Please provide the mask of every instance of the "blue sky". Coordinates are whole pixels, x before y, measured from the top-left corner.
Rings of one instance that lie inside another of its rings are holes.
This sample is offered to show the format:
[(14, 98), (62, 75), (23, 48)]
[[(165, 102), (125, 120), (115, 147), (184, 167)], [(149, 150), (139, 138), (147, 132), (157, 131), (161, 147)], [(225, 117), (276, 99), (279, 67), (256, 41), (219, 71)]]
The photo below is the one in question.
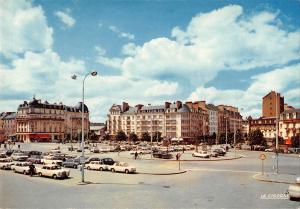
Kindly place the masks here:
[(261, 98), (271, 90), (280, 91), (287, 103), (300, 108), (300, 0), (240, 1), (227, 1), (223, 0), (209, 1), (187, 1), (181, 0), (141, 1), (59, 0), (38, 0), (34, 1), (16, 0), (12, 1), (0, 0), (0, 41), (0, 111), (14, 111), (22, 101), (31, 99), (32, 95), (51, 102), (62, 102), (68, 105), (74, 104), (80, 100), (80, 81), (71, 80), (69, 76), (75, 73), (81, 75), (96, 69), (100, 75), (86, 80), (86, 103), (90, 108), (92, 121), (104, 121), (109, 108), (114, 103), (128, 102), (132, 105), (139, 103), (161, 104), (165, 101), (205, 100), (209, 103), (234, 105), (240, 108), (244, 116), (261, 116)]

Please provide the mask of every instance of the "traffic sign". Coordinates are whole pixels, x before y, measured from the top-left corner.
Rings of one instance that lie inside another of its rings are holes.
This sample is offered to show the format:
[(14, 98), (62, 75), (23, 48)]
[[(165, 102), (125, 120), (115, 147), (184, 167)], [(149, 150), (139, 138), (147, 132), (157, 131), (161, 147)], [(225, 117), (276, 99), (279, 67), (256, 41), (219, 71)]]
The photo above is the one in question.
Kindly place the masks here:
[(262, 160), (265, 160), (266, 159), (266, 155), (264, 154), (260, 154), (259, 158)]

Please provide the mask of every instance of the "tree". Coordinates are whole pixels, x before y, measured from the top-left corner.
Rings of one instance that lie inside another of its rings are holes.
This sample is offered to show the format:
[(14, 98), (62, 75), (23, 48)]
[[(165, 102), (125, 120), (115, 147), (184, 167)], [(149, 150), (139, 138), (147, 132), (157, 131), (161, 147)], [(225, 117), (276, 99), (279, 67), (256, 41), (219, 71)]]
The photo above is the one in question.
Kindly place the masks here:
[(120, 130), (119, 132), (118, 130), (116, 137), (115, 137), (117, 141), (126, 141), (127, 137), (127, 136), (124, 131)]
[(135, 133), (131, 132), (133, 133), (130, 133), (129, 138), (130, 141), (134, 142), (138, 141), (138, 137)]
[(93, 143), (94, 142), (98, 141), (99, 138), (94, 131), (91, 131), (90, 135), (90, 139)]
[(244, 142), (243, 135), (240, 130), (239, 128), (236, 132), (236, 143), (243, 143)]
[(262, 132), (258, 129), (257, 129), (253, 131), (250, 131), (248, 135), (248, 136), (250, 143), (251, 147), (253, 145), (257, 145), (266, 146), (267, 144), (266, 139), (264, 137)]
[[(220, 144), (226, 144), (226, 133), (221, 133), (219, 136), (218, 141)], [(234, 134), (230, 132), (227, 132), (227, 144), (232, 144), (234, 140), (233, 141), (234, 137)]]
[(158, 131), (156, 132), (155, 132), (153, 136), (153, 140), (159, 141), (159, 143), (162, 139), (161, 134), (162, 136), (162, 133)]
[(109, 134), (106, 134), (103, 136), (103, 140), (108, 141), (112, 138), (111, 137)]
[(300, 144), (300, 134), (296, 134), (298, 135), (292, 137), (291, 139), (292, 147), (297, 148), (299, 148), (300, 147), (299, 142)]
[(149, 141), (147, 142), (151, 141), (151, 137), (148, 132), (144, 132), (142, 135), (141, 140), (144, 141)]

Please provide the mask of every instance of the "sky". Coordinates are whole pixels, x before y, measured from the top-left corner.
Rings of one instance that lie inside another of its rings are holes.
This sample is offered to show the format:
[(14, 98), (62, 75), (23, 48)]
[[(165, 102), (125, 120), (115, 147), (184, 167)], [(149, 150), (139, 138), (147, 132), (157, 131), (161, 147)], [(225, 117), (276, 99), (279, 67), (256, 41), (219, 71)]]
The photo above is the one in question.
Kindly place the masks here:
[[(133, 106), (137, 104), (162, 104), (166, 101), (205, 101), (216, 105), (223, 104), (238, 107), (244, 117), (248, 116), (257, 117), (261, 116), (261, 107), (262, 97), (272, 90), (280, 92), (287, 104), (300, 108), (300, 0), (238, 1), (214, 0), (207, 1), (203, 0), (88, 0), (0, 0), (0, 111), (16, 111), (19, 104), (34, 97), (51, 103), (62, 102), (66, 105), (72, 106), (81, 100), (82, 78), (91, 71), (98, 71), (98, 76), (88, 76), (85, 82), (85, 102), (89, 108), (91, 121), (98, 122), (105, 122), (110, 107), (114, 104), (120, 104), (124, 101)], [(79, 75), (77, 80), (70, 79), (73, 74)]]

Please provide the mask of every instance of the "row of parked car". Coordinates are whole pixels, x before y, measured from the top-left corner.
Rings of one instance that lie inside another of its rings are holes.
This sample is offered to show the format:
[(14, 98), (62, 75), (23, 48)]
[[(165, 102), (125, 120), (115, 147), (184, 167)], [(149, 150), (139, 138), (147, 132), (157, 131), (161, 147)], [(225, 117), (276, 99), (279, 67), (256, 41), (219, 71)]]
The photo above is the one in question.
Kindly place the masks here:
[(193, 157), (208, 158), (213, 157), (224, 156), (226, 154), (226, 150), (222, 148), (215, 148), (217, 149), (212, 149), (209, 151), (205, 151), (203, 150), (198, 152), (194, 152), (192, 155)]

